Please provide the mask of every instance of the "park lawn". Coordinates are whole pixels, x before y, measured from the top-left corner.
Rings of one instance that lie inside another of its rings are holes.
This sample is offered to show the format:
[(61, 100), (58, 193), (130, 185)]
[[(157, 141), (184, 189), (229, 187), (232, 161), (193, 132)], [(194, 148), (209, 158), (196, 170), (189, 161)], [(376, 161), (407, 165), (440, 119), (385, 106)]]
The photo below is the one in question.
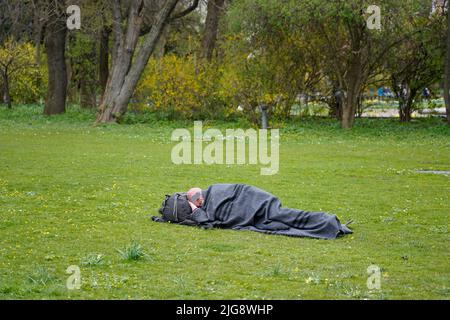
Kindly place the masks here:
[[(418, 169), (450, 170), (450, 131), (441, 120), (416, 120), (410, 124), (400, 124), (393, 120), (360, 120), (352, 131), (341, 131), (333, 120), (313, 119), (293, 121), (281, 129), (280, 170), (276, 176), (260, 176), (260, 165), (173, 165), (170, 159), (171, 148), (170, 135), (177, 123), (155, 122), (92, 127), (93, 114), (75, 112), (47, 119), (41, 116), (39, 107), (16, 107), (14, 111), (0, 110), (0, 299), (449, 299), (450, 279), (449, 246), (449, 214), (450, 176), (418, 173)], [(246, 231), (211, 230), (151, 222), (150, 215), (156, 215), (164, 194), (187, 189), (194, 185), (202, 187), (221, 182), (252, 184), (278, 195), (285, 206), (337, 214), (343, 222), (354, 218), (354, 234), (335, 240), (320, 240), (269, 235)], [(139, 243), (148, 255), (137, 261), (125, 261), (118, 252), (133, 242)], [(76, 264), (81, 270), (81, 289), (71, 291), (66, 288), (66, 268)], [(366, 285), (370, 264), (381, 267), (381, 290), (369, 290)], [(85, 264), (89, 255), (104, 255), (99, 263)], [(226, 124), (218, 123), (219, 128), (226, 128)]]

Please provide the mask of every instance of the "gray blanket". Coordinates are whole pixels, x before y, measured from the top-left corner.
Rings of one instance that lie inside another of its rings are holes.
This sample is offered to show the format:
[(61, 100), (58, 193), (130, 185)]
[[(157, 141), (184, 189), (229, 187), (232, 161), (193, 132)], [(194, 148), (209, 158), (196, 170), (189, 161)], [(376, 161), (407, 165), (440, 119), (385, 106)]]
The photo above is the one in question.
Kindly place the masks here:
[(183, 224), (207, 227), (226, 228), (238, 230), (248, 230), (272, 234), (302, 237), (308, 237), (324, 239), (334, 239), (341, 235), (353, 233), (346, 225), (341, 224), (336, 216), (321, 212), (309, 212), (295, 209), (283, 208), (279, 199), (273, 195), (258, 188), (242, 184), (216, 184), (203, 191), (205, 200), (203, 206), (193, 212)]

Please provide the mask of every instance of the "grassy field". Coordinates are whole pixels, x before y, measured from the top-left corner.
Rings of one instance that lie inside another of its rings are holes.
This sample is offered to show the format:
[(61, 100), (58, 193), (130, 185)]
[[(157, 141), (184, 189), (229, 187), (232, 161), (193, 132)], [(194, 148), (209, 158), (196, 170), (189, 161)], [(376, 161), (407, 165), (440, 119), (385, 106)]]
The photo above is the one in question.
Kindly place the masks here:
[[(326, 299), (450, 299), (449, 237), (450, 176), (416, 173), (420, 169), (450, 170), (450, 131), (441, 120), (422, 119), (403, 125), (394, 120), (360, 120), (352, 131), (341, 131), (333, 120), (321, 119), (296, 120), (281, 126), (280, 173), (272, 176), (260, 176), (258, 165), (172, 165), (170, 134), (174, 128), (182, 125), (192, 127), (193, 123), (170, 123), (151, 121), (147, 123), (92, 127), (93, 113), (70, 110), (66, 115), (44, 118), (39, 107), (16, 107), (11, 111), (0, 109), (0, 299)], [(195, 184), (202, 187), (221, 182), (252, 184), (278, 195), (285, 206), (334, 213), (343, 221), (354, 218), (353, 235), (331, 241), (267, 235), (246, 231), (210, 230), (151, 222), (149, 216), (156, 215), (164, 194), (187, 189)], [(366, 285), (368, 266), (373, 264), (381, 267), (381, 290), (369, 290)], [(81, 290), (66, 289), (67, 268), (76, 264), (81, 270)], [(240, 125), (210, 122), (205, 125), (221, 128)], [(134, 254), (145, 253), (140, 259), (132, 260)]]

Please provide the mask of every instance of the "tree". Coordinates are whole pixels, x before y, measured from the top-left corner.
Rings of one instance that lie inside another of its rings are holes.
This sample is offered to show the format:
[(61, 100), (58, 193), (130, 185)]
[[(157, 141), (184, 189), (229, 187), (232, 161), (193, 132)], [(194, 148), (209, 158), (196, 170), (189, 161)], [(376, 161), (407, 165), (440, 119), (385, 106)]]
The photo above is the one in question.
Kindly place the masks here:
[(427, 12), (424, 14), (412, 15), (409, 20), (405, 22), (403, 31), (410, 34), (407, 41), (400, 43), (387, 59), (386, 73), (390, 75), (391, 86), (399, 102), (399, 117), (401, 122), (407, 122), (411, 120), (411, 115), (414, 110), (414, 105), (417, 99), (421, 94), (423, 89), (439, 82), (442, 76), (442, 61), (441, 36), (439, 31), (442, 27), (442, 25), (440, 17)]
[(10, 38), (0, 47), (0, 73), (3, 86), (3, 100), (9, 109), (12, 107), (10, 89), (10, 84), (20, 72), (24, 71), (30, 68), (35, 68), (34, 53), (34, 48), (28, 43), (19, 43)]
[(27, 1), (15, 0), (2, 0), (0, 3), (0, 44), (4, 43), (6, 40), (11, 38), (17, 41), (26, 41), (30, 39), (33, 34), (35, 26), (31, 23), (34, 12), (32, 7)]
[(207, 6), (207, 13), (205, 23), (203, 39), (202, 44), (202, 51), (201, 56), (205, 58), (209, 61), (213, 60), (212, 59), (214, 50), (216, 46), (219, 24), (220, 18), (224, 9), (225, 0), (209, 0)]
[[(315, 84), (319, 78), (325, 78), (334, 92), (327, 92), (327, 96), (339, 98), (328, 99), (333, 106), (335, 116), (340, 119), (342, 128), (351, 128), (355, 120), (355, 116), (364, 88), (380, 71), (386, 58), (398, 44), (408, 39), (408, 35), (398, 32), (401, 28), (403, 23), (417, 6), (421, 5), (426, 0), (414, 0), (410, 2), (400, 2), (393, 0), (387, 0), (379, 4), (383, 22), (381, 30), (375, 30), (369, 29), (367, 21), (370, 15), (365, 12), (371, 3), (364, 0), (306, 0), (302, 1), (244, 0), (232, 4), (232, 15), (237, 15), (233, 22), (241, 26), (246, 31), (245, 36), (251, 42), (262, 33), (267, 33), (259, 47), (263, 53), (271, 45), (279, 45), (278, 33), (273, 31), (282, 28), (287, 39), (291, 35), (301, 35), (302, 45), (297, 46), (298, 58), (295, 64), (283, 64), (286, 74), (292, 73), (298, 69), (307, 69), (312, 61), (318, 66), (312, 69), (320, 69), (312, 79)], [(314, 75), (309, 70), (306, 75)], [(292, 51), (288, 51), (284, 54), (289, 55)], [(242, 12), (246, 13), (243, 18)]]
[[(114, 0), (113, 5), (113, 23), (114, 45), (112, 69), (109, 75), (106, 87), (99, 110), (100, 112), (96, 121), (97, 123), (116, 122), (124, 115), (127, 110), (127, 106), (141, 76), (150, 56), (153, 52), (160, 36), (164, 28), (171, 20), (180, 18), (188, 14), (197, 8), (199, 1), (195, 0), (186, 8), (177, 12), (174, 12), (179, 0), (168, 0), (162, 2), (157, 10), (148, 1), (140, 0), (132, 0), (128, 7), (128, 17), (123, 25), (121, 0)], [(136, 54), (135, 53), (144, 25), (144, 18), (148, 18), (150, 14), (152, 17), (152, 22), (148, 32), (145, 35)], [(156, 12), (153, 16), (151, 12)]]
[(446, 47), (445, 64), (444, 73), (443, 92), (446, 109), (447, 121), (448, 125), (450, 125), (450, 4), (447, 0), (447, 16), (446, 43)]
[(350, 128), (354, 125), (355, 115), (364, 87), (379, 73), (384, 61), (400, 43), (407, 40), (409, 35), (397, 32), (402, 29), (402, 24), (408, 17), (419, 1), (413, 1), (413, 4), (394, 1), (385, 1), (379, 5), (382, 16), (382, 22), (381, 29), (369, 29), (367, 22), (369, 16), (366, 12), (370, 2), (354, 0), (350, 1), (342, 1), (336, 0), (330, 1), (313, 0), (305, 2), (303, 12), (307, 12), (303, 20), (312, 36), (322, 40), (316, 42), (320, 48), (318, 51), (322, 52), (325, 56), (323, 69), (329, 79), (335, 79), (337, 86), (337, 90), (340, 94), (340, 115), (342, 128)]
[(65, 54), (67, 27), (66, 25), (64, 0), (55, 0), (46, 3), (47, 15), (45, 41), (45, 50), (47, 55), (48, 77), (48, 88), (45, 107), (44, 114), (49, 115), (64, 113), (66, 108), (67, 86), (68, 81)]
[[(4, 0), (0, 2), (0, 44), (3, 45), (8, 42), (7, 48), (2, 48), (7, 51), (12, 49), (12, 52), (19, 51), (18, 57), (13, 57), (15, 61), (27, 59), (22, 66), (15, 66), (14, 69), (19, 68), (11, 76), (6, 75), (8, 81), (0, 80), (1, 84), (0, 93), (9, 106), (12, 92), (17, 101), (35, 101), (39, 96), (39, 91), (38, 87), (41, 87), (42, 75), (35, 66), (33, 59), (33, 54), (26, 57), (20, 54), (27, 46), (27, 50), (32, 47), (31, 42), (36, 39), (35, 48), (35, 61), (38, 67), (40, 67), (40, 45), (42, 25), (43, 18), (35, 4), (41, 0), (24, 1), (16, 0)], [(5, 79), (5, 72), (1, 78)]]
[(111, 4), (109, 0), (99, 0), (94, 2), (90, 0), (72, 0), (71, 4), (79, 5), (81, 13), (81, 29), (68, 33), (66, 42), (66, 63), (68, 70), (68, 101), (79, 103), (82, 108), (96, 108), (98, 94), (103, 95), (106, 85), (109, 72), (109, 62), (110, 50), (109, 45), (110, 35), (112, 31)]
[(79, 93), (76, 100), (77, 100), (82, 108), (95, 108), (97, 105), (97, 89), (99, 86), (98, 72), (97, 45), (93, 37), (89, 34), (76, 32), (69, 42), (67, 53), (70, 63), (71, 69), (70, 84), (69, 88), (74, 92)]
[[(222, 44), (224, 51), (225, 84), (228, 92), (234, 92), (236, 103), (245, 109), (245, 114), (252, 122), (259, 123), (259, 105), (269, 105), (269, 114), (284, 118), (290, 116), (292, 107), (301, 94), (314, 92), (322, 77), (320, 59), (323, 55), (315, 50), (314, 39), (309, 39), (308, 35), (298, 23), (298, 19), (290, 14), (292, 8), (285, 2), (270, 0), (259, 1), (253, 0), (246, 0), (238, 2), (233, 2), (227, 11), (227, 24), (229, 29), (225, 35), (226, 40)], [(298, 3), (291, 3), (298, 9)], [(247, 12), (244, 17), (241, 12)]]

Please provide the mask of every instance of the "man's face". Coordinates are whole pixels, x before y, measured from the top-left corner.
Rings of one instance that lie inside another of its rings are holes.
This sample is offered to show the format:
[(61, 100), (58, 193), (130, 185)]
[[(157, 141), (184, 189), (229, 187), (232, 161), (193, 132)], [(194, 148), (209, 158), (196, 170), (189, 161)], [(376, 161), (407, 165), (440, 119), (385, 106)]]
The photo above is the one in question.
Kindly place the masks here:
[(193, 188), (191, 188), (187, 193), (188, 200), (197, 207), (201, 207), (202, 206), (204, 201), (201, 188), (195, 187)]
[(204, 201), (205, 200), (201, 197), (197, 199), (194, 203), (197, 207), (201, 207), (203, 205)]

